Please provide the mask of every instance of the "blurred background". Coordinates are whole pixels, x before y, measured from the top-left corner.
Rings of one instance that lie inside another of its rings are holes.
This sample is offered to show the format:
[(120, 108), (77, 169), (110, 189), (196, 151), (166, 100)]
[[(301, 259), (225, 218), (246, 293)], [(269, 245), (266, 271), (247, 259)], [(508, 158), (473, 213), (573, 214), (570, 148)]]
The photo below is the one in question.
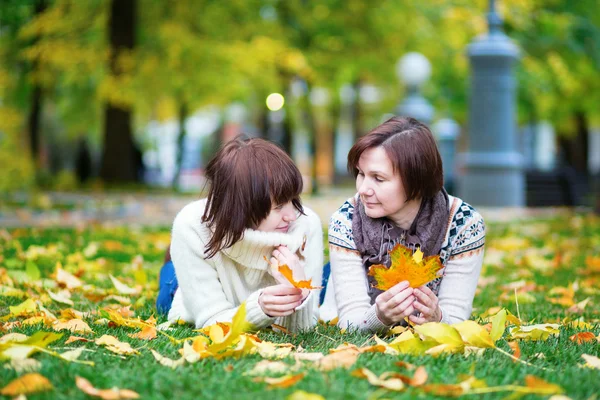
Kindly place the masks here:
[(241, 133), (267, 138), (280, 144), (292, 156), (304, 176), (306, 192), (319, 195), (340, 191), (352, 192), (353, 183), (346, 170), (346, 154), (356, 139), (393, 115), (411, 115), (432, 126), (444, 160), (446, 187), (477, 206), (598, 206), (600, 159), (600, 19), (597, 0), (412, 1), (320, 0), (0, 0), (0, 191), (4, 203), (24, 201), (32, 193), (102, 193), (107, 191), (198, 194), (203, 186), (203, 167), (221, 144)]

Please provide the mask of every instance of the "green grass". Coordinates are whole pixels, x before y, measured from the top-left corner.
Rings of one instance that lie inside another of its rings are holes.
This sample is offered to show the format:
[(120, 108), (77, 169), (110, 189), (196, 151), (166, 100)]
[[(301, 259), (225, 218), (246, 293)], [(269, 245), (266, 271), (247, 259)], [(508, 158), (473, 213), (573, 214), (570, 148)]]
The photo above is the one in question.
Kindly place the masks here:
[[(54, 391), (32, 395), (28, 398), (77, 399), (89, 398), (75, 387), (75, 376), (83, 376), (99, 389), (116, 387), (134, 390), (144, 398), (188, 398), (192, 399), (247, 398), (284, 398), (298, 390), (319, 394), (328, 399), (350, 399), (431, 397), (413, 388), (399, 393), (382, 390), (350, 374), (355, 368), (366, 367), (378, 374), (388, 371), (401, 371), (394, 363), (403, 360), (426, 367), (430, 383), (457, 383), (461, 374), (473, 375), (491, 386), (514, 384), (522, 385), (526, 375), (532, 374), (563, 387), (567, 395), (575, 399), (587, 399), (600, 392), (600, 370), (580, 368), (582, 353), (600, 356), (600, 343), (576, 345), (568, 338), (580, 330), (561, 325), (560, 335), (543, 342), (519, 341), (523, 359), (538, 367), (520, 364), (493, 350), (487, 350), (482, 357), (455, 355), (439, 356), (394, 356), (377, 353), (362, 353), (353, 368), (323, 372), (306, 367), (304, 379), (292, 387), (284, 389), (268, 389), (266, 384), (256, 382), (246, 374), (262, 358), (257, 355), (221, 360), (207, 359), (172, 370), (157, 363), (151, 354), (150, 349), (172, 358), (178, 358), (180, 345), (174, 345), (163, 335), (149, 342), (127, 337), (135, 329), (94, 325), (95, 317), (87, 320), (95, 333), (81, 337), (96, 338), (104, 334), (113, 335), (139, 349), (140, 355), (122, 357), (92, 343), (77, 342), (65, 345), (69, 332), (48, 347), (60, 352), (81, 347), (87, 349), (80, 359), (95, 362), (93, 367), (64, 361), (46, 354), (37, 353), (32, 357), (42, 362), (40, 373), (53, 382)], [(539, 322), (559, 322), (568, 316), (592, 322), (594, 335), (599, 335), (599, 287), (600, 268), (594, 273), (586, 263), (587, 256), (600, 257), (600, 219), (590, 216), (578, 215), (550, 220), (508, 224), (488, 224), (487, 250), (504, 256), (500, 261), (487, 257), (483, 276), (496, 277), (497, 281), (481, 288), (474, 301), (474, 319), (490, 307), (502, 306), (517, 314), (513, 291), (503, 289), (504, 284), (521, 280), (534, 281), (535, 287), (527, 291), (536, 300), (531, 303), (518, 303), (521, 319)], [(39, 290), (28, 286), (25, 270), (28, 261), (36, 265), (43, 278), (49, 278), (58, 260), (70, 272), (81, 274), (81, 279), (109, 292), (114, 291), (108, 277), (109, 272), (131, 286), (147, 279), (142, 295), (132, 298), (136, 315), (145, 319), (154, 314), (157, 275), (168, 239), (168, 229), (107, 228), (94, 226), (83, 229), (9, 229), (0, 235), (0, 267), (8, 271), (0, 276), (0, 285), (7, 285), (6, 273), (12, 277), (16, 287), (35, 293)], [(292, 336), (267, 330), (258, 334), (264, 340), (291, 344), (322, 353), (343, 343), (372, 344), (371, 334), (341, 333), (337, 328), (321, 324), (315, 330)], [(566, 307), (548, 302), (549, 292), (555, 286), (567, 286), (576, 281), (575, 301), (592, 298), (582, 314), (567, 315)], [(112, 303), (105, 301), (96, 302), (74, 293), (75, 309), (82, 311), (95, 311)], [(21, 303), (25, 298), (0, 296), (0, 317), (9, 314), (8, 307)], [(20, 375), (13, 370), (0, 367), (0, 388)], [(190, 326), (178, 326), (170, 335), (181, 338), (197, 335)], [(50, 328), (39, 325), (19, 327), (11, 331), (29, 335)], [(553, 266), (543, 270), (541, 261), (531, 266), (527, 258), (554, 260), (558, 253), (560, 260)], [(137, 271), (131, 261), (138, 255), (144, 256), (143, 272)], [(64, 306), (49, 301), (45, 306), (57, 315)], [(91, 243), (97, 243), (98, 251), (79, 256)], [(505, 398), (509, 393), (488, 394), (487, 398)], [(505, 339), (501, 339), (498, 347), (510, 351)], [(519, 243), (509, 243), (510, 238), (526, 239)], [(544, 353), (545, 359), (534, 358), (537, 353)]]

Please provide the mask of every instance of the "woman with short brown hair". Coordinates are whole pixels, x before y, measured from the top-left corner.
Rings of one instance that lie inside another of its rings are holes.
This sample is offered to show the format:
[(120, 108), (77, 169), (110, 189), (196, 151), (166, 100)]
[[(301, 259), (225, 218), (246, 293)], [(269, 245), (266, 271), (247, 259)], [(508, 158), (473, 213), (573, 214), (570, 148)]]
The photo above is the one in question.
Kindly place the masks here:
[[(477, 282), (482, 265), (485, 230), (483, 219), (471, 206), (460, 199), (447, 194), (443, 187), (443, 173), (442, 162), (434, 139), (428, 127), (414, 119), (395, 117), (385, 122), (357, 141), (348, 154), (348, 167), (356, 179), (357, 194), (345, 202), (332, 217), (329, 227), (330, 259), (332, 279), (340, 326), (375, 331), (384, 330), (396, 324), (405, 324), (407, 319), (416, 324), (428, 322), (458, 322), (469, 318)], [(444, 267), (442, 276), (419, 288), (411, 288), (405, 280), (385, 291), (376, 289), (374, 279), (366, 273), (371, 265), (382, 264), (389, 268), (391, 264), (389, 253), (399, 243), (414, 251), (418, 248), (427, 256), (439, 256)]]
[(224, 145), (206, 167), (206, 177), (210, 184), (208, 197), (194, 202), (183, 208), (174, 220), (170, 251), (174, 267), (176, 288), (172, 302), (168, 290), (162, 288), (156, 306), (168, 315), (170, 322), (179, 319), (193, 323), (199, 328), (219, 322), (230, 322), (241, 302), (246, 302), (246, 319), (258, 329), (275, 323), (293, 331), (301, 330), (312, 326), (317, 322), (318, 294), (310, 294), (308, 290), (294, 288), (277, 271), (270, 269), (270, 264), (286, 264), (292, 269), (295, 280), (312, 279), (316, 286), (321, 282), (323, 259), (322, 230), (318, 216), (299, 202), (303, 184), (301, 174), (288, 155), (273, 143), (255, 138), (246, 140), (236, 139)]

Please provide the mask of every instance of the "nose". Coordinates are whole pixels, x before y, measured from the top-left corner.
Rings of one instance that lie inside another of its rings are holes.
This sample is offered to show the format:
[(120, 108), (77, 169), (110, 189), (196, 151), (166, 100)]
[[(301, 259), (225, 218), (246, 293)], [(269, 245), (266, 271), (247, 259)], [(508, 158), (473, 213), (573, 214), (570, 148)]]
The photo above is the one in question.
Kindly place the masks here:
[(373, 190), (368, 183), (366, 179), (362, 178), (364, 179), (357, 180), (356, 184), (357, 186), (357, 192), (362, 196), (370, 196), (374, 194)]
[(283, 220), (286, 222), (292, 222), (296, 220), (297, 218), (297, 211), (296, 209), (291, 202), (285, 206), (284, 211)]

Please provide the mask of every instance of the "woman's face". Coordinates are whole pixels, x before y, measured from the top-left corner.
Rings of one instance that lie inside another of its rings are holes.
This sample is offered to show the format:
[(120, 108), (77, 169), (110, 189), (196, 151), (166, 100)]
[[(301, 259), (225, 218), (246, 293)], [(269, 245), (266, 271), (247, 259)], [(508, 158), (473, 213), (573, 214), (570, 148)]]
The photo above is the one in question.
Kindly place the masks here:
[(269, 214), (259, 225), (256, 229), (259, 231), (268, 232), (274, 232), (287, 233), (290, 223), (296, 220), (298, 215), (298, 212), (291, 201), (287, 203), (279, 205), (274, 205)]
[(358, 174), (356, 180), (356, 188), (364, 205), (367, 216), (374, 218), (388, 217), (392, 219), (403, 211), (406, 206), (406, 194), (399, 174), (394, 172), (393, 166), (383, 147), (379, 146), (365, 150), (361, 155), (358, 165)]

